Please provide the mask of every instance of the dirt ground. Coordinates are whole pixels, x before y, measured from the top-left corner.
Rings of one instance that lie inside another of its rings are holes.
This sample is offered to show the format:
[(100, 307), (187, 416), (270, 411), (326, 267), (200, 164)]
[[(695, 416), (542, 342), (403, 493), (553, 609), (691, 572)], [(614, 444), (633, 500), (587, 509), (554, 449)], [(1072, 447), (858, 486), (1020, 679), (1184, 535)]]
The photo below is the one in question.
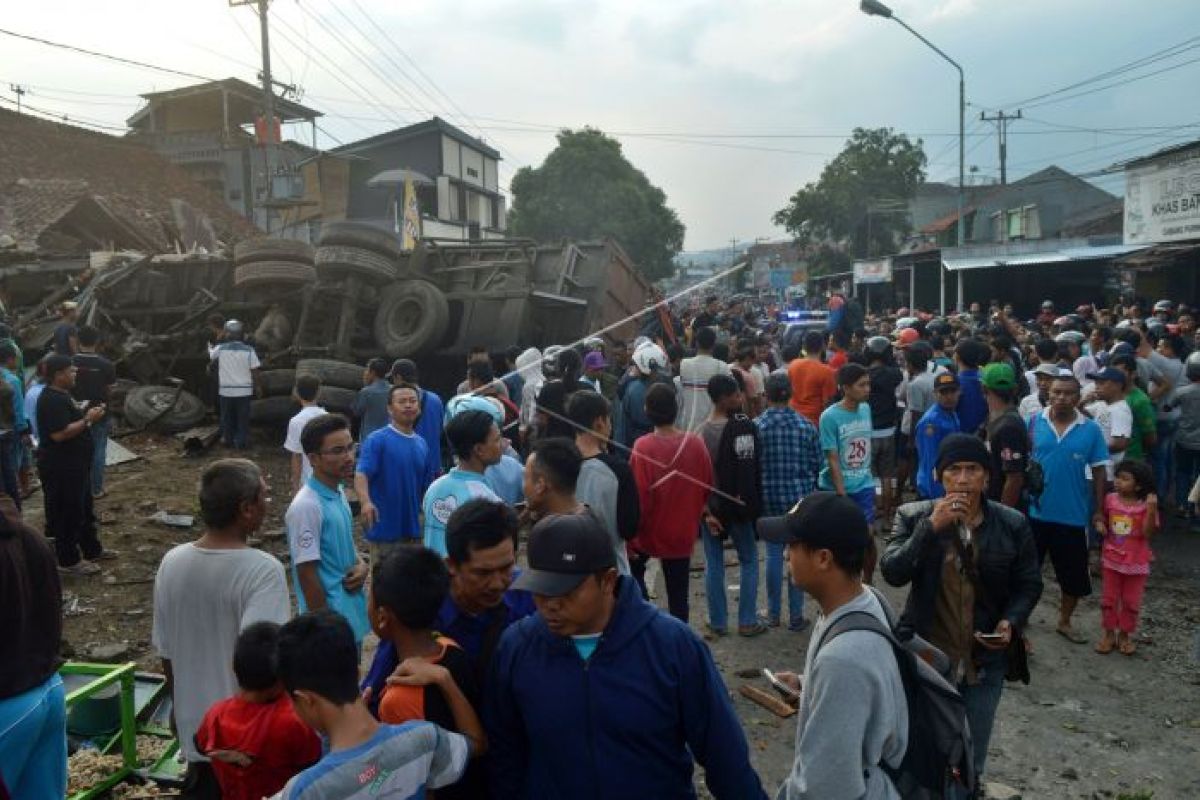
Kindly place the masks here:
[[(1089, 645), (1074, 645), (1053, 633), (1059, 592), (1051, 574), (1030, 628), (1035, 648), (1031, 685), (1007, 684), (990, 749), (987, 779), (993, 798), (1200, 798), (1200, 632), (1200, 535), (1174, 520), (1155, 545), (1157, 556), (1144, 603), (1138, 653), (1133, 657), (1095, 655)], [(142, 458), (108, 470), (108, 496), (97, 503), (103, 542), (122, 554), (98, 577), (64, 580), (66, 652), (81, 660), (98, 647), (118, 644), (143, 669), (159, 671), (150, 644), (153, 577), (162, 555), (171, 547), (196, 538), (201, 528), (176, 529), (148, 519), (157, 512), (196, 514), (196, 481), (205, 462), (229, 454), (217, 446), (198, 459), (183, 458), (175, 440), (142, 433), (119, 441)], [(710, 642), (752, 746), (752, 759), (771, 796), (791, 766), (795, 719), (782, 720), (735, 693), (742, 682), (768, 688), (762, 679), (737, 676), (764, 667), (801, 671), (809, 636), (780, 628), (750, 641), (733, 635)], [(289, 497), (286, 461), (273, 433), (254, 431), (259, 444), (249, 453), (265, 470), (273, 501), (257, 545), (288, 562), (282, 519)], [(699, 548), (692, 575), (692, 622), (699, 632), (706, 618)], [(1076, 624), (1094, 640), (1099, 634), (1098, 596), (1082, 602)], [(26, 518), (37, 529), (43, 524), (40, 493), (27, 503)], [(727, 551), (727, 585), (735, 587), (739, 576), (732, 551)], [(887, 594), (899, 607), (905, 592), (886, 587)], [(731, 616), (736, 612), (736, 587), (729, 590)], [(809, 600), (805, 615), (814, 618), (817, 608)], [(765, 610), (765, 586), (758, 605)]]

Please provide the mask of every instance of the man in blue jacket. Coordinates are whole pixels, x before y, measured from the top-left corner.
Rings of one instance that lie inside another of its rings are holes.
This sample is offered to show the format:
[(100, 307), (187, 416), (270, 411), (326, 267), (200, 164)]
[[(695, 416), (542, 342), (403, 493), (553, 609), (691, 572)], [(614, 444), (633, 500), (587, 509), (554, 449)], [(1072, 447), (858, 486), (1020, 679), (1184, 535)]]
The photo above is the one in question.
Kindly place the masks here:
[(539, 612), (508, 627), (500, 641), (485, 694), (485, 717), (491, 750), (493, 798), (608, 798), (651, 797), (661, 800), (694, 798), (693, 759), (703, 766), (708, 789), (717, 800), (756, 800), (767, 797), (750, 763), (747, 741), (707, 647), (688, 627), (644, 601), (634, 581), (617, 573), (613, 549), (606, 530), (589, 515), (550, 515), (533, 527), (528, 546), (528, 568), (513, 586), (532, 592)]
[(960, 383), (954, 374), (947, 372), (935, 376), (934, 383), (935, 404), (928, 409), (914, 427), (912, 433), (918, 457), (916, 484), (921, 499), (937, 499), (944, 495), (945, 491), (937, 476), (937, 456), (940, 444), (949, 435), (964, 431), (957, 408), (960, 401), (961, 391)]

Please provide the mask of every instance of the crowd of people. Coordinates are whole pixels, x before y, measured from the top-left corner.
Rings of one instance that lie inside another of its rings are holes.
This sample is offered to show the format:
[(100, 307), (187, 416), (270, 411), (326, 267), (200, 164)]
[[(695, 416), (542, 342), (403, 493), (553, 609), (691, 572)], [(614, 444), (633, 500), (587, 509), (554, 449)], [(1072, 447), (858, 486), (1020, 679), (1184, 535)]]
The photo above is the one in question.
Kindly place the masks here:
[[(268, 488), (258, 465), (241, 457), (207, 465), (198, 487), (203, 536), (165, 554), (154, 582), (153, 643), (173, 698), (173, 722), (187, 766), (185, 797), (410, 797), (432, 788), (438, 797), (693, 797), (696, 763), (714, 798), (765, 798), (742, 728), (705, 639), (811, 633), (802, 675), (782, 671), (776, 679), (799, 695), (795, 756), (780, 798), (893, 798), (922, 786), (938, 796), (969, 797), (977, 789), (1005, 680), (1030, 680), (1029, 616), (1042, 594), (1042, 562), (1048, 557), (1062, 596), (1054, 631), (1075, 644), (1093, 639), (1074, 619), (1097, 574), (1103, 587), (1095, 652), (1131, 655), (1156, 536), (1170, 514), (1196, 522), (1200, 452), (1200, 344), (1191, 310), (1168, 302), (1059, 314), (1048, 301), (1026, 322), (998, 303), (939, 318), (923, 311), (864, 315), (856, 300), (833, 296), (826, 323), (793, 328), (762, 304), (711, 296), (692, 309), (656, 304), (634, 342), (594, 338), (568, 346), (470, 352), (461, 385), (444, 397), (424, 385), (414, 361), (371, 359), (350, 416), (320, 407), (321, 379), (302, 373), (293, 390), (299, 410), (287, 427), (289, 567), (247, 543), (266, 517)], [(12, 797), (61, 797), (66, 759), (62, 684), (55, 673), (61, 622), (60, 577), (87, 578), (109, 557), (96, 531), (92, 500), (102, 495), (107, 393), (114, 377), (93, 329), (76, 327), (69, 308), (34, 384), (26, 387), (17, 344), (0, 332), (0, 478), (0, 619), (16, 631), (13, 655), (0, 659), (0, 777)], [(244, 451), (259, 361), (239, 322), (214, 320), (213, 360), (224, 444)], [(941, 752), (940, 786), (914, 766), (913, 752), (933, 748), (902, 647), (922, 642), (970, 732), (960, 753)], [(20, 520), (31, 451), (46, 499), (46, 541)], [(692, 629), (690, 572), (698, 538), (704, 565), (703, 637)], [(870, 587), (876, 575), (908, 590), (902, 614)], [(737, 553), (737, 610), (730, 622), (725, 550)]]

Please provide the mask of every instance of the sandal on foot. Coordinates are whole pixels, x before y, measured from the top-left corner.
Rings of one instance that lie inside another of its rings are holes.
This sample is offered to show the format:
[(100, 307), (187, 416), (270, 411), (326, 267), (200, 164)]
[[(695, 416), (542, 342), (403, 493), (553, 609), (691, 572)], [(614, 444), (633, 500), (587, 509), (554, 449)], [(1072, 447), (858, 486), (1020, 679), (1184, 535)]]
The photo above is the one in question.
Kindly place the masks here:
[(1116, 647), (1116, 641), (1111, 637), (1106, 634), (1094, 648), (1095, 652), (1102, 655), (1111, 654)]
[(1121, 654), (1125, 656), (1131, 656), (1135, 654), (1137, 649), (1136, 645), (1132, 639), (1127, 639), (1118, 644), (1118, 649)]
[(1086, 644), (1088, 640), (1085, 636), (1079, 633), (1072, 628), (1059, 626), (1055, 629), (1058, 634), (1074, 644)]
[(740, 636), (749, 638), (758, 636), (767, 632), (767, 627), (761, 623), (757, 623), (747, 626), (738, 626), (738, 635)]

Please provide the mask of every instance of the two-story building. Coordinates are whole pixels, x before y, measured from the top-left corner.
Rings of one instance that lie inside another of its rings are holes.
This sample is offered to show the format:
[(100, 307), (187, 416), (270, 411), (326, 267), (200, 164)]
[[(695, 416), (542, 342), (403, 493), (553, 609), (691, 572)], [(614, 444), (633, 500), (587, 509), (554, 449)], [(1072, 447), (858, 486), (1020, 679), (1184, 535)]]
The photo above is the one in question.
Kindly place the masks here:
[(500, 191), (498, 171), (500, 152), (440, 118), (435, 118), (335, 148), (305, 171), (306, 178), (322, 166), (331, 177), (326, 179), (321, 192), (335, 188), (339, 197), (345, 196), (340, 208), (326, 208), (326, 219), (335, 219), (339, 210), (344, 214), (343, 218), (367, 222), (397, 230), (398, 207), (402, 205), (405, 177), (411, 177), (416, 189), (424, 238), (466, 241), (504, 238), (506, 227), (506, 202)]
[(1008, 184), (967, 187), (963, 205), (964, 243), (957, 247), (957, 191), (927, 192), (920, 207), (922, 219), (941, 213), (939, 217), (919, 227), (911, 240), (892, 259), (896, 303), (941, 310), (992, 299), (1017, 303), (1019, 313), (1032, 311), (1042, 299), (1050, 299), (1063, 308), (1102, 298), (1111, 262), (1131, 249), (1121, 244), (1119, 217), (1112, 209), (1121, 199), (1054, 165)]
[[(141, 95), (146, 104), (128, 119), (129, 138), (152, 149), (190, 174), (193, 179), (220, 195), (230, 207), (262, 229), (276, 233), (293, 222), (304, 201), (298, 165), (317, 151), (297, 141), (284, 141), (277, 145), (274, 170), (269, 174), (264, 144), (268, 133), (261, 88), (235, 78), (231, 78)], [(306, 122), (314, 126), (320, 112), (279, 96), (274, 100), (276, 121), (275, 141), (280, 141), (279, 130), (284, 124)]]

